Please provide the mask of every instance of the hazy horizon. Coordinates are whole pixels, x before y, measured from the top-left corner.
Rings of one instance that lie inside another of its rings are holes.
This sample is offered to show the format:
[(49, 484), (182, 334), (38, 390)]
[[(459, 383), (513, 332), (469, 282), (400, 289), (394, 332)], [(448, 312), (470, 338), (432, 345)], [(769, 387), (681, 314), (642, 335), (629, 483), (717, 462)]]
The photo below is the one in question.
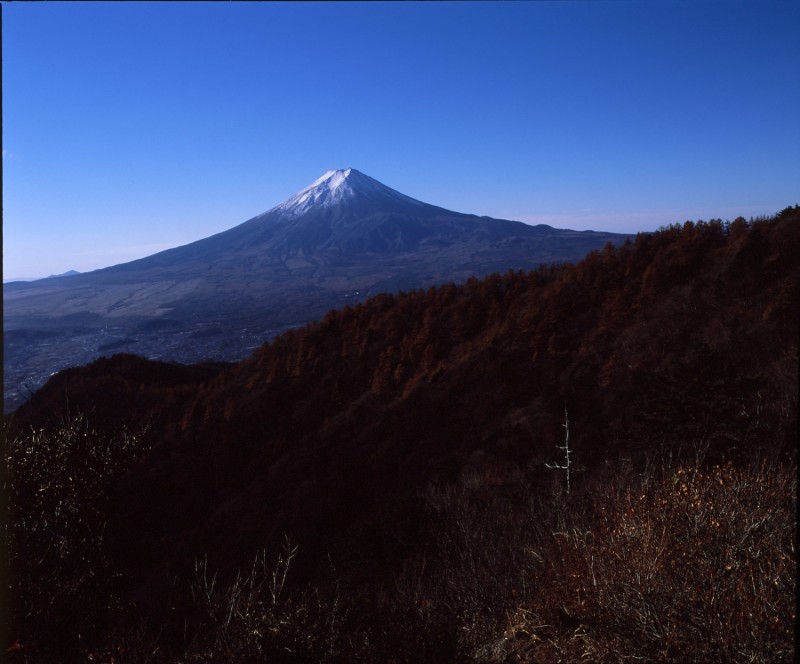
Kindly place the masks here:
[(798, 201), (800, 136), (793, 111), (800, 101), (800, 57), (793, 46), (800, 10), (796, 3), (539, 3), (16, 3), (3, 5), (3, 279), (39, 278), (72, 270), (85, 272), (133, 260), (227, 230), (275, 206), (330, 169), (352, 167), (411, 197), (451, 210), (565, 228), (633, 233), (687, 220), (771, 214)]

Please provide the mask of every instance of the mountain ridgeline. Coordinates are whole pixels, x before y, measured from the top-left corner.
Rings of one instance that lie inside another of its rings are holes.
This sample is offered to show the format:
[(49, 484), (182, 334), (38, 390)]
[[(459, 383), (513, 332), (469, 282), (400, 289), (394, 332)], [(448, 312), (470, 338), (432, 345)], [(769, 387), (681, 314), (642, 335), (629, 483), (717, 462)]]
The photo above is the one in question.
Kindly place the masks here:
[(264, 339), (274, 337), (279, 331), (321, 318), (327, 311), (378, 293), (425, 287), (513, 269), (530, 269), (544, 263), (574, 261), (610, 242), (620, 244), (627, 236), (611, 233), (564, 230), (454, 212), (412, 199), (353, 169), (328, 172), (284, 202), (257, 217), (221, 233), (135, 261), (77, 275), (4, 285), (4, 307), (6, 400), (13, 408), (22, 401), (24, 383), (36, 388), (55, 370), (86, 363), (112, 350), (185, 363), (240, 360), (250, 354)]
[[(324, 642), (340, 660), (292, 632), (294, 658), (275, 654), (276, 661), (443, 661), (556, 661), (560, 656), (613, 658), (637, 652), (645, 659), (693, 657), (702, 642), (705, 656), (733, 661), (741, 657), (705, 628), (669, 621), (638, 626), (650, 613), (623, 613), (632, 596), (618, 597), (619, 616), (603, 614), (609, 596), (632, 585), (608, 566), (618, 558), (637, 565), (632, 550), (599, 553), (571, 529), (572, 518), (597, 535), (591, 546), (619, 544), (622, 531), (604, 525), (612, 512), (630, 519), (647, 496), (666, 502), (698, 490), (706, 471), (709, 489), (733, 486), (734, 468), (780, 466), (795, 459), (797, 418), (798, 315), (800, 303), (800, 208), (788, 208), (771, 220), (687, 222), (592, 252), (580, 261), (374, 297), (330, 312), (317, 322), (285, 332), (233, 366), (183, 366), (122, 354), (59, 373), (11, 416), (11, 437), (58, 426), (80, 412), (102, 441), (120, 440), (120, 431), (140, 432), (147, 445), (116, 475), (103, 511), (103, 564), (120, 607), (95, 617), (90, 630), (106, 639), (144, 614), (161, 628), (163, 653), (191, 649), (164, 607), (175, 606), (174, 579), (219, 569), (221, 579), (232, 579), (261, 551), (277, 552), (285, 537), (299, 546), (292, 578), (299, 588), (311, 583), (323, 612), (303, 627), (319, 636), (343, 587), (353, 604)], [(774, 661), (790, 660), (791, 626), (776, 618), (775, 627), (731, 628), (724, 638)], [(656, 604), (681, 601), (683, 590), (653, 585), (640, 590)], [(75, 621), (49, 615), (49, 640), (77, 638), (63, 631)], [(676, 519), (658, 537), (697, 522), (661, 507), (646, 512)], [(569, 425), (571, 495), (565, 495), (563, 464), (564, 425)], [(788, 485), (772, 494), (790, 525), (794, 504)], [(675, 582), (703, 589), (709, 580), (691, 580), (684, 561)], [(272, 240), (291, 254), (290, 221)], [(782, 590), (773, 615), (790, 610), (791, 590)], [(188, 612), (182, 617), (212, 634), (209, 619)], [(605, 567), (585, 567), (579, 551), (593, 551)], [(595, 615), (578, 600), (601, 591)], [(774, 577), (790, 584), (794, 568), (786, 561)], [(558, 584), (586, 573), (584, 590)], [(675, 551), (700, 538), (695, 534), (676, 536)], [(377, 233), (372, 249), (398, 240)], [(618, 482), (630, 476), (633, 488), (629, 498)], [(649, 489), (662, 473), (665, 494)], [(752, 485), (773, 488), (774, 473)], [(314, 248), (329, 241), (322, 226)], [(550, 642), (530, 630), (548, 628)], [(691, 482), (683, 474), (687, 463), (694, 468)], [(21, 617), (16, 627), (36, 633)], [(731, 582), (731, 594), (750, 585)], [(295, 556), (290, 546), (277, 564)], [(418, 242), (433, 241), (420, 229)], [(303, 191), (291, 205), (304, 205)]]

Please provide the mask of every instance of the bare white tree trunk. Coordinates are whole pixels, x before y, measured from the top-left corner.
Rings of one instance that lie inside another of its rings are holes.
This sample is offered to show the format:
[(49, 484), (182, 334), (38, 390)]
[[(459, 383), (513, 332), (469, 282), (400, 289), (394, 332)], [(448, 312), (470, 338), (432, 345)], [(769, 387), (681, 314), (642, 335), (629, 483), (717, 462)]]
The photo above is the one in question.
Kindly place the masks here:
[(564, 450), (565, 456), (565, 460), (563, 465), (557, 464), (545, 464), (547, 468), (565, 470), (566, 478), (567, 493), (569, 496), (570, 490), (570, 459), (569, 436), (569, 424), (567, 408), (565, 404), (565, 421), (562, 426), (565, 430), (565, 438), (564, 445), (560, 446), (556, 446), (560, 449)]

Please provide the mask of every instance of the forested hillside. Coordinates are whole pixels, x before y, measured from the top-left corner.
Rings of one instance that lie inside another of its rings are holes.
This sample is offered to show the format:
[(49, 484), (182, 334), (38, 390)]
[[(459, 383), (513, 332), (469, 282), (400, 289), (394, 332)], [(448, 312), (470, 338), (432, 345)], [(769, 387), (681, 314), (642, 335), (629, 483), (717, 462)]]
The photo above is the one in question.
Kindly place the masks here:
[[(600, 661), (655, 660), (792, 661), (794, 645), (798, 318), (800, 310), (800, 207), (763, 220), (686, 222), (589, 255), (580, 263), (505, 274), (421, 291), (381, 295), (279, 337), (239, 364), (184, 367), (122, 355), (58, 374), (7, 421), (12, 605), (10, 631), (20, 661), (188, 661)], [(566, 426), (569, 434), (570, 491), (564, 471)]]

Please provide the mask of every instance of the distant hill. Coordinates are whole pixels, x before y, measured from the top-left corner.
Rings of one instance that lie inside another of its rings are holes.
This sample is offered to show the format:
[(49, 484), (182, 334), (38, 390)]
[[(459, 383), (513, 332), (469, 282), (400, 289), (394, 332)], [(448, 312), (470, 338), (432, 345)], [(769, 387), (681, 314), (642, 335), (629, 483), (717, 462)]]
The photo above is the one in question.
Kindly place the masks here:
[[(18, 278), (13, 278), (3, 279), (3, 284), (8, 284), (18, 282), (31, 282), (41, 280), (41, 278), (33, 277), (22, 277)], [(65, 272), (58, 274), (52, 274), (43, 278), (48, 279), (67, 276), (73, 276), (81, 273), (74, 270), (69, 270)]]
[(76, 275), (81, 274), (79, 271), (73, 270), (68, 270), (68, 271), (58, 274), (52, 274), (47, 277), (48, 279), (61, 277), (72, 276)]
[(619, 245), (627, 236), (612, 233), (564, 230), (454, 212), (412, 199), (351, 168), (327, 173), (283, 203), (250, 220), (224, 232), (138, 260), (87, 273), (30, 282), (17, 282), (4, 285), (4, 330), (10, 334), (5, 354), (6, 398), (13, 408), (23, 399), (23, 383), (35, 390), (53, 371), (85, 363), (107, 353), (109, 348), (158, 359), (186, 362), (243, 359), (263, 341), (281, 331), (322, 317), (327, 311), (378, 293), (425, 287), (511, 269), (530, 269), (544, 263), (574, 261), (609, 242)]
[[(335, 568), (338, 579), (395, 594), (398, 570), (423, 572), (425, 560), (433, 561), (438, 509), (464, 518), (481, 504), (516, 505), (520, 485), (531, 505), (551, 494), (561, 475), (546, 465), (561, 462), (565, 419), (569, 424), (574, 492), (635, 470), (650, 479), (654, 470), (689, 462), (696, 468), (754, 460), (774, 464), (793, 455), (796, 447), (798, 328), (800, 297), (800, 210), (792, 207), (770, 220), (688, 222), (593, 252), (575, 265), (554, 265), (397, 294), (382, 294), (331, 312), (321, 320), (280, 335), (245, 360), (230, 366), (187, 367), (121, 355), (57, 374), (11, 417), (11, 433), (55, 425), (68, 414), (82, 413), (109, 440), (124, 426), (131, 432), (146, 424), (150, 448), (116, 480), (104, 540), (110, 567), (120, 571), (124, 593), (159, 624), (173, 575), (190, 575), (197, 559), (225, 576), (243, 568), (260, 547), (275, 552), (286, 534), (303, 552), (296, 579), (320, 583)], [(494, 541), (481, 543), (474, 555), (487, 555)], [(458, 534), (457, 521), (448, 522), (447, 538)], [(576, 629), (565, 614), (562, 628)], [(498, 507), (493, 520), (509, 517)]]

